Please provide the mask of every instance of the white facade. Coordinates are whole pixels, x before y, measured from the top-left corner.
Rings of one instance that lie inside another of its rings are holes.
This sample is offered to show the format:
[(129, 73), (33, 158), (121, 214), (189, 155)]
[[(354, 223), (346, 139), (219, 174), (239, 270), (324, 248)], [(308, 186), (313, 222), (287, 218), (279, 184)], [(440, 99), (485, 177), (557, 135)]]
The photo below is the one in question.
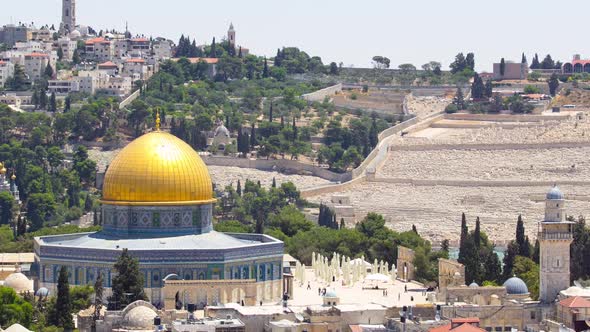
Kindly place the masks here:
[(9, 62), (0, 61), (0, 87), (4, 87), (6, 82), (8, 78), (12, 77), (14, 74), (14, 64), (13, 64)]
[(172, 58), (173, 43), (171, 41), (167, 40), (158, 40), (153, 43), (153, 47), (152, 48), (154, 57), (159, 60), (166, 60)]
[(59, 38), (56, 42), (55, 52), (56, 50), (56, 53), (58, 49), (61, 48), (63, 53), (63, 60), (72, 61), (74, 53), (77, 48), (77, 42), (74, 40), (69, 39), (71, 38)]
[(57, 94), (64, 93), (76, 92), (80, 91), (80, 86), (78, 81), (74, 80), (49, 80), (48, 83), (48, 89), (51, 94), (53, 92)]
[[(25, 61), (24, 70), (29, 79), (32, 80), (40, 79), (44, 74), (46, 67), (50, 63), (50, 59), (49, 55), (41, 53), (33, 53), (25, 55)], [(54, 66), (51, 67), (55, 68)]]

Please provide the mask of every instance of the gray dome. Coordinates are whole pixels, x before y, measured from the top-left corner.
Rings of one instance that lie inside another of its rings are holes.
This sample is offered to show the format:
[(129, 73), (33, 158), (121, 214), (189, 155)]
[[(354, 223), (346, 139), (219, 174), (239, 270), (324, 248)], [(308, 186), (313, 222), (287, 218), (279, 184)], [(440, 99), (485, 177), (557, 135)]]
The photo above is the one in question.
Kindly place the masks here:
[(477, 283), (473, 282), (469, 285), (469, 287), (474, 288), (480, 287), (479, 286)]
[(517, 277), (512, 277), (505, 281), (503, 285), (506, 289), (507, 293), (513, 295), (520, 295), (527, 294), (529, 293), (527, 285), (525, 284), (523, 280)]
[(214, 133), (214, 137), (223, 136), (230, 138), (230, 133), (228, 129), (222, 124), (223, 125), (218, 126), (215, 131)]
[(562, 200), (564, 199), (564, 195), (563, 194), (557, 186), (555, 186), (547, 193), (546, 198), (546, 199), (551, 200)]
[(42, 287), (38, 289), (35, 295), (38, 296), (43, 297), (47, 297), (49, 294), (50, 293), (48, 289), (44, 287)]
[(158, 314), (151, 309), (145, 306), (137, 306), (130, 310), (125, 316), (126, 326), (130, 328), (138, 328), (149, 329), (153, 328), (153, 320)]
[(333, 290), (327, 290), (324, 296), (324, 297), (331, 298), (337, 298), (337, 295), (335, 291)]

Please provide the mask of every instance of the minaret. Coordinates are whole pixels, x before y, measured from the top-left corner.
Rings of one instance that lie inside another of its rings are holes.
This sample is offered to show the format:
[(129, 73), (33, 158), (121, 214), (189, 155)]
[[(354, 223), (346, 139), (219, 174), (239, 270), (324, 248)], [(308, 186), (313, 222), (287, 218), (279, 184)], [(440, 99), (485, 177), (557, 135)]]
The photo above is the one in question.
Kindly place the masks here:
[(62, 16), (61, 29), (62, 33), (67, 33), (71, 32), (76, 29), (76, 23), (75, 0), (62, 0)]
[(539, 299), (545, 303), (553, 303), (560, 291), (566, 289), (570, 286), (570, 245), (573, 240), (572, 227), (574, 223), (565, 221), (564, 196), (556, 185), (546, 194), (545, 219), (539, 223), (539, 229), (538, 238), (540, 245), (540, 283), (539, 287), (540, 295)]
[(228, 39), (229, 45), (234, 47), (235, 49), (236, 42), (236, 38), (235, 40), (236, 35), (236, 31), (234, 29), (233, 23), (230, 23), (230, 26), (228, 32)]

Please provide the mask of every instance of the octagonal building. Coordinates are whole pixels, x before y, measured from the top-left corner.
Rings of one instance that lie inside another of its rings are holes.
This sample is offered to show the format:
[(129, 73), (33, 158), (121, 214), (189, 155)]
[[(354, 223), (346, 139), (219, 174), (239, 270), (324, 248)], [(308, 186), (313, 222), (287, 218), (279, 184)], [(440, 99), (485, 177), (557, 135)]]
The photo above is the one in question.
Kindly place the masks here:
[(258, 234), (227, 234), (214, 231), (212, 226), (213, 198), (212, 182), (205, 164), (190, 146), (173, 135), (157, 130), (135, 139), (119, 153), (108, 167), (103, 185), (102, 208), (103, 230), (99, 232), (37, 237), (35, 241), (35, 269), (37, 273), (37, 288), (44, 287), (55, 293), (59, 269), (65, 265), (69, 271), (71, 285), (93, 284), (99, 272), (104, 276), (106, 293), (110, 294), (111, 283), (114, 276), (113, 266), (124, 247), (139, 260), (140, 270), (144, 277), (144, 289), (153, 304), (163, 303), (165, 286), (170, 282), (174, 284), (174, 289), (191, 288), (181, 294), (182, 301), (199, 305), (243, 301), (254, 303), (280, 300), (282, 292), (282, 257), (285, 244), (269, 236)]

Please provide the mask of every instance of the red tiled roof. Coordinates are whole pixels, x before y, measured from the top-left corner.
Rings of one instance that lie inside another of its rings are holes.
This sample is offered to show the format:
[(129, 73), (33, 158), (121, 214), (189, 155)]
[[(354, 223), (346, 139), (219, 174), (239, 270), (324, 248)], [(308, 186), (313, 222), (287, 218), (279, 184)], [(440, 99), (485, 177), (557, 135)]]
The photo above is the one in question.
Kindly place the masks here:
[(104, 42), (106, 40), (102, 37), (98, 37), (90, 39), (85, 42), (86, 45), (92, 45), (92, 44)]
[(451, 330), (453, 332), (485, 332), (485, 330), (481, 328), (475, 326), (468, 323), (464, 323), (459, 326), (458, 327)]
[(42, 53), (29, 53), (31, 54), (27, 54), (24, 56), (29, 57), (49, 57), (49, 55)]
[(559, 302), (560, 305), (569, 308), (590, 308), (590, 301), (582, 297), (577, 296), (575, 297), (570, 297)]
[[(202, 61), (208, 64), (217, 64), (219, 60), (218, 58), (205, 58), (195, 57), (193, 58), (187, 58), (187, 61), (188, 59), (190, 63), (194, 64), (198, 63)], [(172, 61), (176, 61), (180, 60), (180, 58), (173, 58)]]
[(132, 63), (145, 63), (145, 60), (143, 59), (135, 58), (131, 58), (133, 59), (129, 59), (125, 62)]
[(148, 39), (146, 38), (134, 38), (130, 40), (133, 42), (148, 42)]
[(451, 330), (451, 324), (447, 324), (442, 326), (430, 329), (429, 332), (447, 332)]
[(116, 67), (118, 66), (114, 63), (110, 61), (108, 61), (98, 65), (100, 67)]

